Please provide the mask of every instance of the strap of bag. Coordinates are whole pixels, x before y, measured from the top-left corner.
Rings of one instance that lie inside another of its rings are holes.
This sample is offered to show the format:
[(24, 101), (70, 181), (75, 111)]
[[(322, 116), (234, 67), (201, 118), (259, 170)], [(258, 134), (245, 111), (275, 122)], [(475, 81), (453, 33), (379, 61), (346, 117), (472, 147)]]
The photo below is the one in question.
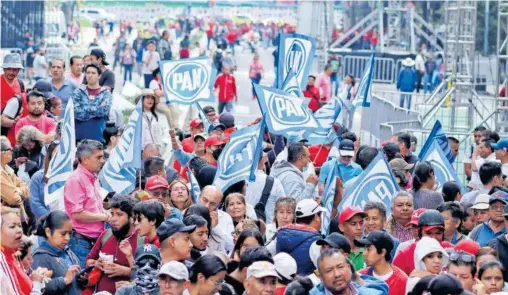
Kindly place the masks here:
[(259, 203), (261, 203), (266, 206), (267, 201), (270, 195), (274, 182), (274, 177), (270, 176), (267, 176), (266, 180)]

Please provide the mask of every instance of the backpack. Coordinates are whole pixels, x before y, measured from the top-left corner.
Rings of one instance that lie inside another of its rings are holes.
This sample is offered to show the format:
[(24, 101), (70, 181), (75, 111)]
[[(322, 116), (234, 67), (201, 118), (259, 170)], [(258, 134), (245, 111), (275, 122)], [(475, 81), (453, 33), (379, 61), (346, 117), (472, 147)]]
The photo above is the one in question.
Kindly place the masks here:
[[(102, 237), (101, 240), (101, 245), (104, 245), (113, 235), (112, 230), (110, 229), (108, 229)], [(141, 236), (137, 235), (137, 248), (142, 247), (143, 247), (145, 243), (143, 238)], [(135, 252), (135, 249), (132, 250)]]
[(259, 202), (255, 205), (254, 209), (259, 220), (262, 220), (266, 222), (266, 218), (265, 209), (267, 201), (270, 195), (270, 193), (274, 183), (274, 178), (271, 176), (267, 176), (264, 188), (263, 189), (261, 197)]
[[(14, 117), (14, 118), (18, 117), (22, 110), (22, 102), (23, 104), (22, 98), (21, 96), (16, 94), (14, 97), (16, 97), (18, 101), (18, 108)], [(7, 134), (11, 127), (12, 128), (15, 126), (9, 127), (7, 127), (1, 126), (1, 135), (7, 136)], [(25, 87), (24, 83), (20, 80), (18, 79), (20, 87), (21, 92), (25, 93)], [(3, 114), (3, 112), (5, 107), (1, 110)]]

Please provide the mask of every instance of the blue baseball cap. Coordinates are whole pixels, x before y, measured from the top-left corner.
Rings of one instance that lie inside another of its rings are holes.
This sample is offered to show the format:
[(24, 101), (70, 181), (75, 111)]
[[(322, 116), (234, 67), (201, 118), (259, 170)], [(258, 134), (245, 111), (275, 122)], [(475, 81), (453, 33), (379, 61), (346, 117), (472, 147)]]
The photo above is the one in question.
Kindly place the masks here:
[(497, 143), (491, 145), (491, 147), (495, 150), (499, 150), (504, 149), (508, 150), (508, 138), (502, 138), (504, 139), (500, 139)]

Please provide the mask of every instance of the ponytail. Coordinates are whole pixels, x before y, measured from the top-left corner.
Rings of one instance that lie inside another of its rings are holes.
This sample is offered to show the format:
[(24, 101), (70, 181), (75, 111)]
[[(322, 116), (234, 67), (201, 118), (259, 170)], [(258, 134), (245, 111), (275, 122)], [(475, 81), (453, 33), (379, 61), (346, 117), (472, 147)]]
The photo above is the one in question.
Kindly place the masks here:
[(433, 169), (432, 165), (427, 161), (422, 161), (416, 165), (413, 175), (413, 184), (412, 182), (414, 192), (416, 192), (421, 189), (421, 188), (425, 182), (427, 182), (429, 178), (433, 177), (434, 170)]
[(37, 224), (35, 235), (46, 238), (46, 233), (44, 229), (49, 228), (52, 234), (56, 229), (60, 229), (66, 221), (70, 220), (69, 216), (65, 213), (61, 211), (53, 211), (46, 215), (42, 216), (39, 220)]

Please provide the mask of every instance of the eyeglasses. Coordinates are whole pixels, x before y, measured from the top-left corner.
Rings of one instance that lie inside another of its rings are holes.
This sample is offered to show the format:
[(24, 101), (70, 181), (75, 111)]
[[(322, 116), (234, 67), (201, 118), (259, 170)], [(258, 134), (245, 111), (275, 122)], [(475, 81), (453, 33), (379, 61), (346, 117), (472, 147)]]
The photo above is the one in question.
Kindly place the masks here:
[(154, 192), (150, 192), (152, 196), (157, 197), (168, 197), (168, 195), (169, 195), (167, 191), (152, 191)]
[(216, 287), (217, 285), (217, 287), (222, 285), (224, 282), (224, 280), (216, 281), (212, 279), (208, 279), (213, 282)]
[(504, 210), (504, 206), (502, 205), (492, 205), (491, 204), (490, 209), (497, 211), (502, 211)]
[(449, 260), (453, 262), (460, 260), (466, 263), (474, 263), (475, 259), (475, 257), (467, 253), (463, 253), (452, 252), (449, 256)]

